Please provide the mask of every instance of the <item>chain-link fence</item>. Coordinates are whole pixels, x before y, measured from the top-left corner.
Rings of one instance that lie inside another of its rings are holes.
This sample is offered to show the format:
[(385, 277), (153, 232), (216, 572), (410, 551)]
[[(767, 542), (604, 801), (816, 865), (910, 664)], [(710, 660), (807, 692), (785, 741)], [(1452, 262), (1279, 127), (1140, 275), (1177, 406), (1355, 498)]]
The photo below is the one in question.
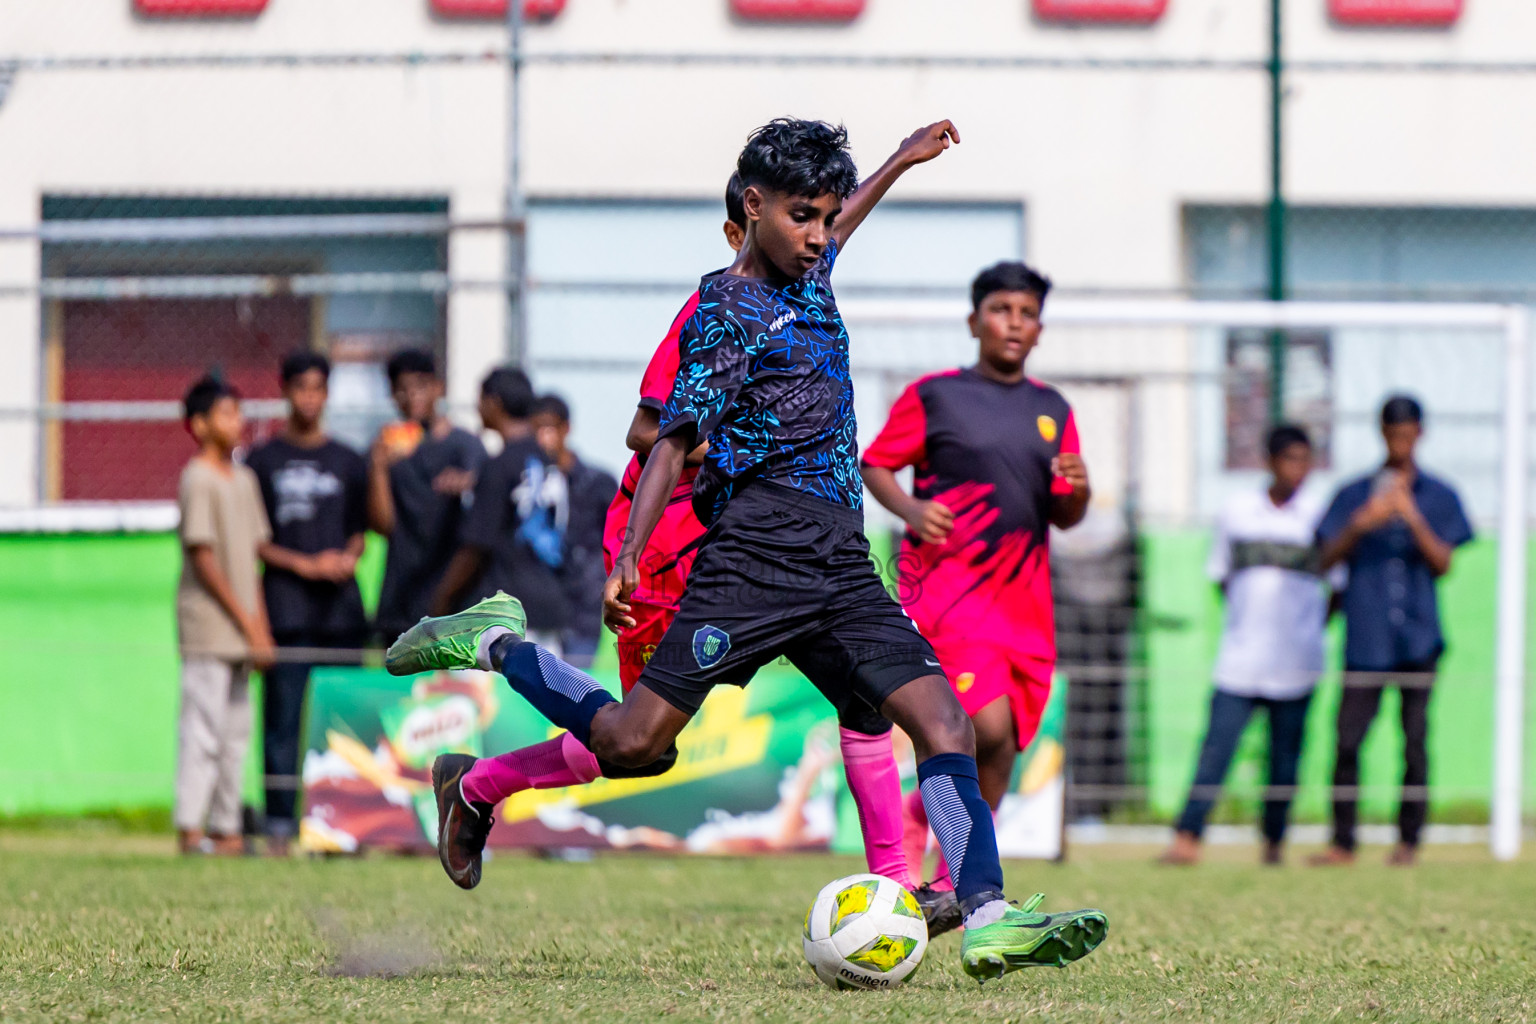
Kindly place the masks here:
[[(0, 54), (0, 152), (37, 150), (41, 123), (90, 136), (114, 115), (134, 130), (109, 136), (121, 174), (87, 173), (101, 153), (22, 167), (23, 197), (0, 188), (0, 326), (24, 356), (0, 394), (0, 515), (14, 606), (72, 608), (118, 616), (145, 677), (174, 678), (170, 612), (176, 475), (191, 451), (178, 401), (191, 380), (214, 369), (243, 391), (252, 447), (281, 429), (277, 362), (293, 349), (324, 351), (333, 361), (328, 429), (360, 452), (395, 415), (382, 365), (405, 347), (432, 351), (448, 375), (450, 416), (474, 428), (477, 382), (518, 350), (540, 389), (562, 393), (574, 410), (574, 444), (589, 460), (618, 471), (641, 370), (699, 272), (726, 263), (718, 195), (746, 122), (719, 133), (699, 105), (737, 89), (770, 91), (789, 67), (810, 83), (806, 96), (863, 96), (846, 116), (900, 138), (884, 107), (891, 95), (960, 120), (982, 170), (892, 194), (839, 261), (839, 294), (852, 336), (862, 442), (871, 439), (899, 390), (922, 373), (973, 361), (964, 290), (977, 268), (998, 258), (1026, 256), (1057, 276), (1048, 332), (1030, 370), (1063, 390), (1075, 406), (1098, 497), (1087, 523), (1053, 541), (1059, 651), (1069, 694), (1070, 818), (1111, 823), (1173, 820), (1193, 774), (1223, 610), (1203, 570), (1213, 519), (1232, 494), (1260, 487), (1277, 328), (1282, 328), (1283, 410), (1313, 433), (1323, 491), (1380, 463), (1377, 406), (1388, 392), (1415, 392), (1430, 412), (1422, 462), (1457, 487), (1480, 533), (1442, 587), (1450, 648), (1435, 685), (1428, 792), (1434, 821), (1486, 823), (1496, 787), (1491, 753), (1497, 682), (1512, 656), (1494, 629), (1511, 602), (1494, 539), (1511, 522), (1504, 338), (1511, 314), (1472, 303), (1536, 303), (1536, 200), (1514, 186), (1452, 185), (1402, 159), (1382, 182), (1318, 173), (1338, 136), (1381, 138), (1387, 152), (1409, 135), (1364, 101), (1332, 136), (1316, 126), (1362, 97), (1399, 84), (1418, 97), (1451, 80), (1469, 110), (1519, 119), (1535, 69), (1528, 65), (1338, 59), (1292, 51), (1286, 158), (1307, 198), (1289, 206), (1284, 272), (1290, 297), (1343, 304), (1296, 319), (1223, 304), (1268, 295), (1270, 249), (1258, 172), (1266, 142), (1261, 38), (1086, 57), (1034, 36), (1015, 53), (830, 52), (825, 41), (633, 50), (535, 40), (525, 62), (526, 157), (536, 170), (524, 224), (506, 220), (512, 182), (505, 39), (493, 22), (475, 40), (321, 51), (192, 24), (128, 48)], [(1327, 813), (1337, 672), (1325, 677), (1308, 726), (1297, 814), (1319, 822)], [(1261, 735), (1247, 733), (1217, 817), (1251, 819), (1263, 784)], [(1370, 740), (1361, 784), (1369, 817), (1389, 817), (1397, 781), (1392, 739)], [(1027, 159), (985, 141), (1016, 130), (1017, 111), (964, 97), (1041, 96)], [(657, 154), (633, 134), (641, 123), (694, 125), (689, 152)], [(513, 306), (512, 241), (526, 238), (529, 294)], [(1502, 164), (1458, 134), (1467, 167)], [(891, 543), (897, 523), (872, 508), (870, 533)], [(870, 129), (855, 139), (865, 169), (879, 162)], [(1148, 138), (1179, 140), (1181, 159), (1164, 161)], [(1448, 107), (1421, 119), (1470, 132)], [(1129, 299), (1206, 299), (1204, 311)], [(1411, 302), (1427, 321), (1369, 305)], [(265, 159), (298, 138), (291, 162)]]

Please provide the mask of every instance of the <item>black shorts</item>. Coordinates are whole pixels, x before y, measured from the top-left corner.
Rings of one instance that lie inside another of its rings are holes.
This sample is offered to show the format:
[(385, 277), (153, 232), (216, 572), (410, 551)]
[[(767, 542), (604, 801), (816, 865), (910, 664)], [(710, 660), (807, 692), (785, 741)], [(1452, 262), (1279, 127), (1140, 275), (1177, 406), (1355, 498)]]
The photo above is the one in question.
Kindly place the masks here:
[(637, 681), (689, 715), (697, 713), (711, 687), (722, 684), (745, 686), (760, 667), (781, 656), (800, 670), (837, 709), (841, 723), (857, 731), (875, 735), (890, 728), (878, 712), (885, 699), (907, 682), (943, 672), (931, 646), (884, 587), (871, 561), (860, 512), (772, 483), (754, 483), (734, 497), (707, 534), (691, 572), (678, 612)]

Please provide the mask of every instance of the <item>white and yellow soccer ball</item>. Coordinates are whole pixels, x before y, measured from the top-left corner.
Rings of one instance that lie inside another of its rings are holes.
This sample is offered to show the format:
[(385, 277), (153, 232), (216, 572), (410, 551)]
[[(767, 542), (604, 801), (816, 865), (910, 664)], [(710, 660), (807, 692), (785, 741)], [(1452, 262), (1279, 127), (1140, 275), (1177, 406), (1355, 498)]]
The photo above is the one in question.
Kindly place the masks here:
[(926, 950), (929, 933), (921, 910), (912, 894), (891, 878), (870, 874), (855, 874), (830, 883), (821, 890), (804, 919), (804, 955), (821, 982), (838, 989), (889, 989), (898, 986), (917, 968)]

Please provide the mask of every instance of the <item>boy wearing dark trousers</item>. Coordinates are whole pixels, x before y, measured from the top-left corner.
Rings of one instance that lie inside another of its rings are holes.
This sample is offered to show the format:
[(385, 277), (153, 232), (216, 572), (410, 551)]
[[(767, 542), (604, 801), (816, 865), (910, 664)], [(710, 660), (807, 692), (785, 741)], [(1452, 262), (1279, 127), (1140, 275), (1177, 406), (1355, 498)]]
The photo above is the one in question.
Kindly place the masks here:
[(1347, 565), (1350, 579), (1342, 600), (1346, 626), (1345, 675), (1337, 722), (1333, 843), (1310, 861), (1317, 865), (1349, 864), (1354, 861), (1359, 749), (1379, 708), (1380, 696), (1387, 685), (1399, 686), (1405, 762), (1399, 818), (1400, 841), (1388, 858), (1391, 865), (1413, 865), (1427, 809), (1428, 759), (1428, 708), (1436, 667), (1444, 649), (1435, 582), (1449, 571), (1454, 550), (1474, 537), (1457, 493), (1446, 483), (1420, 469), (1414, 453), (1423, 433), (1423, 410), (1415, 399), (1402, 395), (1391, 397), (1381, 409), (1381, 429), (1387, 452), (1385, 464), (1374, 473), (1345, 485), (1336, 495), (1317, 532), (1324, 567)]
[(314, 655), (316, 648), (358, 648), (366, 641), (367, 625), (355, 572), (363, 551), (367, 509), (367, 465), (359, 453), (327, 436), (323, 424), (330, 369), (329, 360), (316, 352), (296, 352), (283, 361), (279, 377), (290, 411), (283, 432), (251, 453), (246, 462), (258, 479), (273, 538), (259, 548), (264, 565), (263, 590), (276, 643), (285, 656), (264, 674), (263, 736), (266, 789), (266, 826), (269, 854), (283, 856), (296, 832), (295, 811), (301, 716)]
[(1226, 618), (1215, 668), (1208, 729), (1199, 756), (1194, 782), (1172, 843), (1161, 859), (1165, 864), (1185, 865), (1197, 863), (1206, 820), (1249, 719), (1258, 709), (1266, 713), (1269, 729), (1269, 788), (1279, 791), (1266, 798), (1263, 817), (1264, 864), (1279, 864), (1312, 691), (1324, 665), (1324, 636), (1329, 600), (1314, 539), (1324, 506), (1302, 487), (1314, 462), (1310, 439), (1299, 426), (1283, 425), (1271, 429), (1266, 443), (1271, 477), (1266, 486), (1235, 493), (1222, 510), (1206, 571), (1226, 601)]

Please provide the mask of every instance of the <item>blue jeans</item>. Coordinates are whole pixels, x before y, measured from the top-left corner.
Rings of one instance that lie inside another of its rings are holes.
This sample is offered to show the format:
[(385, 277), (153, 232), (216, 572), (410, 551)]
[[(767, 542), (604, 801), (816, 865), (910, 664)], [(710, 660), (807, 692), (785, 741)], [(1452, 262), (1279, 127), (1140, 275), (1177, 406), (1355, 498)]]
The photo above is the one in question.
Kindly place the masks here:
[[(1268, 786), (1290, 789), (1295, 785), (1311, 693), (1286, 700), (1239, 696), (1216, 689), (1212, 695), (1209, 726), (1202, 747), (1190, 796), (1176, 827), (1181, 831), (1200, 836), (1242, 734), (1254, 710), (1261, 707), (1268, 713), (1270, 732)], [(1264, 838), (1271, 843), (1281, 843), (1287, 825), (1291, 797), (1265, 799), (1262, 827)]]

